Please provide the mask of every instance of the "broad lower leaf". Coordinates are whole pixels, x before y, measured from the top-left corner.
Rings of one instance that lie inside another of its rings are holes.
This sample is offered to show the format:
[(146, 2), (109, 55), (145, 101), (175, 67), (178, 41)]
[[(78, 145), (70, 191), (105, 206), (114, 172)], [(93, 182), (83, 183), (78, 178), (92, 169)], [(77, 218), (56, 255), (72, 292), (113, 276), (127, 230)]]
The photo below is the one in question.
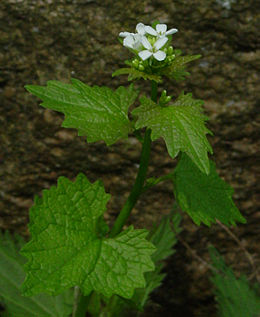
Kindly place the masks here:
[(129, 75), (128, 78), (129, 82), (130, 81), (142, 78), (145, 80), (152, 80), (158, 83), (161, 83), (162, 81), (162, 80), (161, 76), (154, 74), (149, 74), (145, 72), (141, 71), (138, 70), (131, 67), (132, 68), (121, 68), (115, 71), (112, 75), (112, 77), (115, 77), (121, 75), (125, 75), (125, 74)]
[(131, 125), (128, 116), (128, 108), (135, 100), (138, 94), (131, 84), (128, 88), (120, 87), (115, 91), (107, 87), (100, 87), (96, 86), (92, 87), (84, 84), (78, 80), (72, 79), (72, 84), (67, 84), (57, 81), (48, 81), (47, 86), (28, 85), (25, 87), (28, 91), (37, 96), (43, 101), (41, 106), (66, 114), (62, 126), (66, 128), (74, 128), (78, 130), (79, 136), (87, 136), (88, 142), (93, 142), (101, 140), (105, 141), (107, 145), (111, 145), (121, 138), (127, 138), (128, 134), (131, 130)]
[(180, 151), (187, 153), (197, 166), (205, 173), (209, 173), (209, 162), (207, 152), (213, 153), (211, 147), (206, 137), (206, 134), (211, 132), (205, 127), (205, 121), (207, 118), (202, 112), (202, 107), (203, 101), (194, 99), (192, 98), (192, 94), (186, 94), (182, 93), (174, 103), (164, 107), (153, 102), (152, 100), (145, 97), (140, 98), (141, 105), (131, 113), (139, 117), (136, 123), (136, 129), (147, 127), (152, 130), (151, 138), (154, 140), (160, 137), (163, 137), (166, 143), (169, 155), (174, 159)]
[(142, 311), (147, 303), (150, 295), (154, 290), (160, 286), (166, 274), (161, 272), (164, 267), (163, 259), (164, 260), (176, 251), (172, 248), (177, 242), (176, 236), (172, 229), (170, 222), (172, 219), (172, 225), (174, 228), (175, 232), (179, 233), (181, 230), (179, 226), (181, 218), (179, 214), (172, 214), (164, 216), (158, 226), (155, 226), (146, 238), (156, 246), (156, 251), (152, 255), (152, 259), (155, 265), (155, 270), (151, 272), (146, 272), (145, 275), (146, 285), (144, 288), (140, 288), (136, 289), (133, 296), (129, 299), (125, 299), (119, 296), (115, 296), (112, 301), (107, 301), (107, 310), (111, 316), (116, 317), (128, 316), (129, 312), (133, 312), (135, 315), (137, 310)]
[(79, 174), (74, 183), (63, 177), (59, 178), (57, 187), (52, 186), (50, 190), (43, 191), (43, 198), (35, 198), (35, 204), (30, 211), (30, 223), (29, 228), (31, 235), (31, 241), (23, 248), (22, 252), (29, 260), (26, 265), (27, 277), (23, 285), (23, 291), (25, 295), (31, 295), (42, 292), (55, 295), (70, 287), (78, 285), (86, 296), (93, 290), (108, 297), (114, 294), (127, 298), (132, 296), (135, 288), (145, 286), (145, 280), (142, 273), (155, 269), (150, 254), (154, 252), (154, 246), (145, 239), (147, 232), (143, 230), (135, 230), (131, 226), (113, 239), (104, 237), (106, 230), (102, 230), (101, 235), (98, 231), (105, 226), (100, 221), (106, 208), (110, 195), (106, 194), (101, 182), (90, 183), (83, 174)]
[(246, 221), (235, 205), (232, 199), (233, 189), (219, 177), (216, 171), (215, 164), (210, 160), (210, 171), (209, 175), (202, 173), (187, 155), (182, 154), (181, 158), (173, 174), (173, 185), (175, 197), (183, 211), (186, 211), (198, 226), (202, 222), (209, 226), (217, 221), (216, 219), (227, 225), (234, 224), (237, 222), (245, 223)]
[[(250, 286), (249, 282), (245, 276), (241, 276), (238, 278), (235, 276), (232, 269), (226, 265), (223, 259), (214, 247), (211, 247), (209, 251), (210, 251), (211, 258), (213, 265), (219, 272), (213, 271), (213, 275), (211, 279), (215, 287), (215, 291), (216, 299), (218, 304), (218, 308), (219, 316), (224, 317), (256, 317), (260, 316), (260, 298), (257, 292), (257, 288)], [(259, 284), (258, 286), (258, 293), (259, 291)]]
[(181, 52), (182, 51), (176, 51), (176, 56), (171, 65), (162, 70), (162, 74), (171, 79), (175, 79), (176, 81), (180, 81), (185, 79), (185, 77), (190, 75), (189, 72), (188, 72), (185, 70), (186, 64), (197, 59), (201, 57), (201, 55), (194, 55), (180, 56)]
[(72, 313), (73, 297), (73, 291), (69, 290), (60, 295), (55, 297), (42, 294), (28, 298), (21, 295), (20, 288), (25, 276), (23, 265), (25, 263), (26, 259), (18, 253), (21, 247), (25, 242), (21, 237), (17, 236), (13, 239), (7, 231), (4, 235), (0, 234), (0, 298), (2, 303), (6, 310), (5, 315), (3, 316), (26, 317), (67, 317)]

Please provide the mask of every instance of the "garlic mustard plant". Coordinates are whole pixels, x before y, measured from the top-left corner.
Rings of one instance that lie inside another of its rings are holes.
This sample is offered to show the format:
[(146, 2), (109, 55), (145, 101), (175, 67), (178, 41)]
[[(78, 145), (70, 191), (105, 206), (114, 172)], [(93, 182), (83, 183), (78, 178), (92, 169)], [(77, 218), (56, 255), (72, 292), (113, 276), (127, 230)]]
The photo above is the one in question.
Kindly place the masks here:
[[(136, 178), (125, 204), (118, 207), (119, 211), (112, 225), (108, 226), (104, 218), (108, 202), (111, 196), (105, 189), (101, 180), (91, 183), (85, 174), (81, 173), (72, 180), (62, 177), (58, 178), (57, 185), (43, 191), (41, 197), (36, 197), (33, 206), (30, 210), (30, 241), (24, 245), (21, 252), (28, 260), (25, 266), (26, 277), (22, 287), (22, 294), (29, 297), (43, 292), (53, 297), (74, 288), (73, 316), (85, 316), (86, 311), (93, 316), (124, 316), (130, 309), (143, 310), (149, 298), (149, 294), (160, 285), (164, 277), (162, 271), (164, 259), (173, 253), (173, 247), (177, 240), (176, 233), (180, 232), (180, 214), (172, 213), (165, 217), (152, 229), (136, 229), (129, 222), (129, 217), (133, 208), (144, 193), (157, 184), (169, 179), (173, 186), (172, 197), (183, 211), (187, 213), (198, 226), (202, 223), (209, 226), (217, 220), (227, 225), (246, 222), (232, 200), (233, 189), (218, 176), (215, 165), (208, 157), (213, 151), (207, 139), (207, 134), (212, 134), (206, 125), (207, 118), (203, 113), (203, 101), (192, 97), (191, 93), (182, 93), (175, 99), (164, 90), (159, 97), (158, 86), (165, 80), (183, 81), (189, 74), (186, 70), (186, 64), (199, 58), (200, 54), (183, 56), (180, 50), (171, 46), (171, 36), (178, 31), (173, 28), (168, 31), (166, 25), (155, 22), (151, 27), (139, 22), (136, 27), (136, 33), (126, 32), (119, 33), (119, 40), (133, 55), (125, 62), (126, 66), (115, 71), (112, 77), (128, 74), (128, 81), (147, 80), (151, 82), (151, 95), (141, 94), (132, 82), (129, 86), (121, 86), (114, 90), (108, 87), (89, 86), (76, 79), (71, 79), (70, 85), (56, 80), (48, 81), (46, 86), (27, 85), (25, 89), (41, 99), (41, 106), (64, 114), (63, 127), (76, 129), (79, 136), (84, 136), (88, 142), (104, 141), (108, 147), (130, 135), (136, 136), (142, 145), (139, 168)], [(177, 163), (176, 168), (166, 175), (147, 178), (152, 141), (159, 139), (164, 140), (168, 154)]]

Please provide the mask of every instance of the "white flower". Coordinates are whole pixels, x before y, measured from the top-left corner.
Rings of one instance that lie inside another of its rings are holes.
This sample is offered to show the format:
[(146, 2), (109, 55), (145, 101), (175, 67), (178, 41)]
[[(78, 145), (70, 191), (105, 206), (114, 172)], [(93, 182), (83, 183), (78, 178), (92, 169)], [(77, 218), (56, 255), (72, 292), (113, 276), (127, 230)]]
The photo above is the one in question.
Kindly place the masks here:
[(159, 61), (163, 61), (166, 57), (166, 53), (160, 50), (166, 43), (168, 40), (168, 38), (167, 37), (163, 37), (159, 39), (152, 45), (151, 44), (146, 37), (143, 36), (142, 39), (142, 44), (146, 49), (147, 50), (143, 50), (138, 53), (139, 57), (143, 60), (145, 60), (152, 56), (157, 60)]
[(134, 33), (126, 32), (120, 32), (119, 35), (121, 37), (126, 37), (130, 35), (134, 35)]
[[(145, 25), (142, 23), (138, 23), (136, 26), (137, 35), (138, 34), (142, 36), (145, 35), (146, 31), (145, 30)], [(126, 37), (130, 35), (135, 35), (135, 33), (125, 32), (120, 32), (119, 35), (121, 37)]]
[(142, 35), (142, 36), (146, 34), (145, 27), (146, 26), (142, 23), (138, 23), (136, 26), (136, 30), (138, 34)]
[(140, 50), (142, 47), (142, 40), (143, 36), (139, 34), (131, 34), (127, 36), (126, 36), (124, 40), (123, 41), (123, 45), (126, 47), (130, 48), (134, 50)]
[(145, 32), (151, 35), (156, 36), (160, 38), (164, 37), (168, 35), (174, 34), (174, 33), (178, 32), (178, 30), (174, 28), (167, 31), (167, 25), (165, 24), (157, 24), (156, 26), (156, 30), (150, 26), (145, 26)]

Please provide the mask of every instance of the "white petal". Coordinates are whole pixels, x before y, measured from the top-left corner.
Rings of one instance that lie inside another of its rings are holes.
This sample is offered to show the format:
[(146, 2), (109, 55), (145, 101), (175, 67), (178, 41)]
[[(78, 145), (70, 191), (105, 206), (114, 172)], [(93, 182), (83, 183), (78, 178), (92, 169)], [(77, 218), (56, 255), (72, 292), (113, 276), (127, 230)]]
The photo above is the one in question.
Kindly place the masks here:
[(121, 37), (126, 37), (133, 34), (134, 33), (124, 32), (120, 32), (119, 35)]
[(158, 50), (164, 46), (168, 40), (168, 38), (166, 37), (162, 37), (160, 38), (155, 42), (154, 47)]
[(145, 31), (149, 34), (155, 36), (159, 35), (158, 34), (151, 26), (145, 26)]
[(160, 51), (157, 51), (157, 52), (153, 54), (154, 58), (158, 60), (159, 61), (161, 61), (165, 59), (166, 57), (166, 53), (162, 51), (158, 50)]
[(127, 36), (124, 40), (123, 43), (124, 46), (129, 48), (133, 48), (134, 43), (135, 43), (134, 39), (132, 35)]
[(167, 35), (173, 34), (179, 31), (177, 30), (179, 29), (172, 28), (174, 29), (171, 29), (164, 34)]
[(140, 34), (134, 34), (133, 37), (135, 40), (135, 41), (142, 42), (142, 40), (143, 36)]
[(152, 52), (151, 52), (147, 50), (144, 50), (138, 53), (138, 54), (141, 59), (144, 60), (148, 59), (149, 57), (153, 55)]
[(142, 49), (143, 45), (142, 42), (143, 35), (142, 37), (140, 34), (135, 34), (133, 35), (134, 43), (133, 47), (135, 50), (139, 50)]
[(146, 33), (145, 29), (145, 25), (142, 23), (138, 23), (136, 26), (136, 30), (138, 34), (143, 35)]
[(167, 29), (167, 25), (165, 24), (157, 24), (156, 27), (156, 31), (159, 33), (164, 34), (165, 33)]
[(143, 37), (142, 38), (142, 43), (145, 48), (149, 50), (152, 49), (152, 45), (151, 44), (145, 36)]

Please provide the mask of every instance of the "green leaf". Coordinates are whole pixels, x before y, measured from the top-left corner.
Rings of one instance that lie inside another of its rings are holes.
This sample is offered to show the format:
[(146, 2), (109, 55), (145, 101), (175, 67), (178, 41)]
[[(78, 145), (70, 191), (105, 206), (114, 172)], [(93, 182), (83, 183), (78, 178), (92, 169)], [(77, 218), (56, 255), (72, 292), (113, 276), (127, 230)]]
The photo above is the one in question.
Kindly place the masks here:
[(195, 55), (179, 56), (177, 56), (181, 54), (181, 51), (177, 50), (176, 49), (176, 53), (174, 52), (176, 56), (171, 65), (162, 70), (162, 75), (164, 75), (170, 79), (175, 79), (176, 81), (180, 81), (185, 79), (185, 77), (190, 75), (185, 69), (186, 64), (197, 59), (201, 57), (201, 55)]
[(186, 94), (182, 93), (174, 103), (164, 107), (158, 105), (151, 100), (145, 97), (140, 98), (141, 105), (131, 113), (139, 117), (136, 123), (136, 129), (147, 127), (152, 130), (151, 138), (154, 140), (160, 137), (163, 137), (166, 143), (169, 155), (174, 159), (180, 151), (187, 153), (194, 162), (203, 172), (208, 173), (209, 171), (209, 162), (207, 152), (213, 153), (206, 137), (206, 134), (211, 132), (206, 127), (204, 122), (208, 119), (202, 112), (202, 107), (203, 101), (194, 99), (192, 98), (192, 94)]
[(92, 292), (92, 293), (89, 299), (87, 307), (87, 312), (91, 314), (89, 315), (93, 317), (98, 317), (100, 316), (101, 306), (101, 296), (95, 292)]
[(227, 225), (237, 222), (245, 223), (246, 221), (235, 205), (232, 199), (233, 189), (219, 177), (216, 171), (215, 164), (210, 160), (210, 171), (209, 175), (206, 175), (200, 171), (187, 155), (182, 154), (180, 161), (174, 171), (173, 176), (174, 193), (180, 207), (190, 215), (194, 222), (198, 225), (202, 222), (209, 226), (216, 221), (216, 219)]
[[(145, 273), (146, 287), (142, 289), (137, 289), (134, 294), (133, 298), (131, 300), (139, 310), (143, 310), (144, 307), (149, 299), (150, 294), (157, 288), (160, 286), (166, 274), (162, 273), (162, 269), (165, 267), (163, 261), (176, 252), (172, 247), (177, 243), (177, 239), (175, 233), (176, 231), (178, 234), (181, 230), (180, 225), (181, 218), (180, 214), (175, 213), (173, 216), (171, 212), (171, 214), (163, 217), (159, 225), (154, 227), (150, 233), (148, 237), (149, 241), (155, 245), (156, 249), (155, 253), (152, 254), (152, 260), (154, 261), (156, 268), (153, 272), (149, 272)], [(172, 225), (175, 231), (174, 233), (172, 229), (170, 223), (172, 219)]]
[(107, 145), (111, 145), (121, 138), (127, 138), (128, 134), (131, 130), (131, 125), (128, 116), (128, 108), (135, 100), (138, 94), (131, 84), (128, 88), (120, 87), (115, 91), (107, 87), (99, 87), (97, 86), (91, 87), (75, 79), (71, 79), (72, 84), (67, 84), (57, 81), (48, 81), (47, 87), (32, 85), (24, 86), (28, 91), (37, 96), (43, 101), (41, 105), (46, 108), (52, 109), (65, 114), (65, 119), (62, 126), (66, 128), (77, 128), (79, 136), (87, 136), (88, 142), (93, 142), (101, 140), (105, 141)]
[(0, 298), (2, 303), (6, 309), (6, 316), (25, 317), (66, 317), (70, 315), (72, 311), (73, 297), (73, 293), (70, 289), (58, 296), (54, 297), (42, 294), (29, 298), (27, 298), (21, 295), (20, 288), (22, 282), (25, 276), (23, 265), (26, 261), (25, 258), (18, 253), (21, 247), (25, 242), (21, 237), (17, 236), (13, 239), (7, 231), (4, 235), (0, 233)]
[(152, 259), (155, 264), (155, 270), (152, 272), (146, 272), (145, 274), (146, 286), (143, 288), (136, 289), (132, 298), (130, 299), (125, 299), (116, 295), (111, 301), (107, 302), (106, 312), (109, 312), (109, 316), (117, 317), (128, 316), (128, 313), (131, 312), (136, 315), (136, 310), (143, 311), (143, 310), (149, 299), (150, 293), (160, 286), (166, 274), (161, 272), (164, 267), (163, 261), (176, 251), (172, 248), (177, 242), (176, 236), (173, 232), (170, 223), (172, 219), (172, 225), (178, 234), (181, 230), (179, 226), (180, 224), (181, 218), (180, 214), (175, 213), (174, 216), (171, 212), (171, 214), (164, 216), (158, 226), (154, 226), (147, 239), (151, 242), (156, 246), (156, 251), (152, 255)]
[(143, 311), (146, 305), (149, 300), (151, 293), (162, 285), (162, 282), (166, 276), (166, 274), (161, 272), (165, 266), (161, 263), (159, 263), (153, 272), (149, 272), (145, 274), (146, 283), (146, 287), (141, 289), (137, 289), (134, 294), (134, 295), (131, 300), (132, 302), (132, 307), (136, 310)]
[(213, 271), (213, 275), (211, 279), (215, 287), (215, 293), (218, 304), (219, 316), (224, 317), (256, 317), (260, 315), (260, 298), (257, 292), (257, 288), (251, 287), (245, 276), (241, 276), (237, 279), (231, 268), (226, 265), (223, 259), (214, 247), (209, 248), (211, 258), (213, 265), (220, 273)]
[(128, 74), (128, 80), (131, 81), (142, 78), (145, 80), (152, 80), (158, 83), (161, 83), (162, 81), (162, 80), (161, 76), (153, 74), (149, 74), (145, 72), (132, 68), (121, 68), (117, 70), (112, 74), (112, 77)]
[(155, 263), (158, 263), (166, 259), (170, 256), (176, 252), (171, 248), (177, 243), (177, 239), (175, 234), (172, 229), (170, 223), (172, 220), (172, 225), (177, 233), (180, 233), (181, 230), (180, 225), (181, 217), (179, 213), (175, 213), (173, 216), (171, 212), (169, 215), (163, 217), (161, 221), (158, 226), (155, 226), (149, 235), (148, 240), (154, 244), (157, 250), (152, 254), (152, 258)]
[(93, 290), (107, 297), (116, 294), (129, 299), (133, 294), (135, 288), (145, 286), (145, 280), (142, 273), (155, 269), (150, 254), (154, 252), (154, 246), (144, 238), (147, 234), (146, 230), (135, 230), (131, 226), (113, 239), (103, 237), (104, 230), (101, 235), (97, 232), (100, 228), (100, 219), (103, 215), (110, 195), (106, 194), (101, 183), (97, 182), (91, 184), (83, 174), (79, 174), (74, 183), (63, 177), (59, 177), (57, 187), (52, 187), (48, 190), (43, 190), (43, 198), (36, 197), (35, 204), (30, 211), (30, 223), (29, 228), (31, 235), (31, 241), (23, 248), (22, 252), (29, 260), (26, 266), (27, 277), (23, 285), (23, 294), (29, 296), (36, 293), (45, 292), (52, 295), (57, 294), (70, 287), (78, 285), (86, 296)]

